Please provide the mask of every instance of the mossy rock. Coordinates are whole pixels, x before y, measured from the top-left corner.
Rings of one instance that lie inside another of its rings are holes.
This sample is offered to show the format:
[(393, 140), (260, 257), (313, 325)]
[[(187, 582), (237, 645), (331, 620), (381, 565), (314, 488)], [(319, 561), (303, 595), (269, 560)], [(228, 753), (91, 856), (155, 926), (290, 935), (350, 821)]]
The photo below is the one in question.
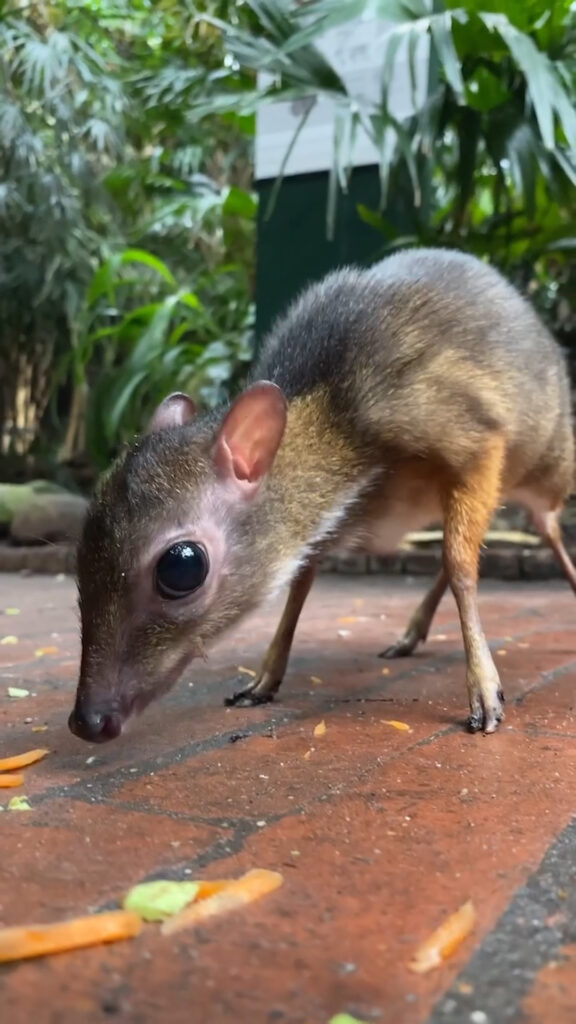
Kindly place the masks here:
[(38, 480), (23, 484), (12, 484), (0, 483), (0, 528), (9, 528), (15, 514), (26, 507), (37, 497), (45, 495), (68, 495), (67, 491), (58, 485), (44, 480)]

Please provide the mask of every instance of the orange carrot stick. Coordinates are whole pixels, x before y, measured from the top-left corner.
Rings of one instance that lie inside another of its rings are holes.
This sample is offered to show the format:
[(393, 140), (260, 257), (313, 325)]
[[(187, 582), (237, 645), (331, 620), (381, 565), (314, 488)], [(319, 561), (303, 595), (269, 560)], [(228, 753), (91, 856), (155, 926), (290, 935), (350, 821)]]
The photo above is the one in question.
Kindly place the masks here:
[(0, 771), (9, 771), (26, 767), (39, 761), (45, 757), (50, 752), (46, 749), (34, 749), (22, 754), (11, 757), (0, 759)]
[(409, 966), (411, 970), (417, 973), (425, 973), (438, 966), (452, 954), (471, 932), (476, 922), (476, 912), (472, 902), (468, 901), (446, 919), (419, 948)]
[(172, 934), (184, 928), (201, 923), (214, 916), (232, 911), (248, 904), (266, 895), (282, 885), (283, 877), (279, 873), (263, 869), (253, 869), (239, 879), (233, 881), (226, 887), (198, 903), (193, 903), (163, 923), (161, 930), (164, 935)]
[(142, 921), (137, 914), (122, 910), (101, 913), (52, 924), (42, 925), (19, 926), (0, 929), (0, 963), (42, 956), (129, 938), (138, 934), (142, 927)]
[(211, 897), (220, 892), (230, 887), (236, 880), (234, 879), (223, 879), (219, 880), (210, 880), (198, 882), (199, 887), (193, 902), (201, 901)]
[(0, 788), (13, 788), (21, 785), (23, 781), (23, 776), (14, 774), (15, 775), (4, 775), (0, 774)]

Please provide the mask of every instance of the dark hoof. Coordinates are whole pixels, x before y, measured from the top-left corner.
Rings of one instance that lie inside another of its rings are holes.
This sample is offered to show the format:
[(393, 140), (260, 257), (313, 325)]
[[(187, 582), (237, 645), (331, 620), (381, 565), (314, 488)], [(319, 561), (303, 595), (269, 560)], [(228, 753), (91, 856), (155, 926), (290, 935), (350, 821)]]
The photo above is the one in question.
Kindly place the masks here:
[(255, 692), (238, 691), (230, 697), (226, 697), (224, 701), (225, 706), (232, 707), (248, 707), (266, 704), (274, 701), (274, 692), (259, 694)]
[(504, 711), (503, 706), (505, 698), (503, 693), (500, 689), (497, 694), (498, 705), (485, 709), (480, 709), (471, 713), (468, 718), (466, 724), (469, 732), (474, 733), (482, 731), (486, 735), (496, 732), (500, 723), (504, 717)]
[(471, 733), (475, 733), (483, 730), (483, 716), (475, 714), (471, 714), (468, 718), (466, 722), (466, 729)]
[(230, 697), (225, 698), (224, 702), (225, 706), (232, 707), (248, 707), (261, 705), (273, 702), (275, 696), (278, 691), (281, 684), (280, 681), (272, 683), (265, 677), (262, 679), (256, 679), (243, 687), (237, 691)]
[(412, 655), (417, 645), (417, 641), (413, 641), (405, 638), (403, 638), (390, 646), (378, 654), (378, 658), (391, 659), (405, 657)]

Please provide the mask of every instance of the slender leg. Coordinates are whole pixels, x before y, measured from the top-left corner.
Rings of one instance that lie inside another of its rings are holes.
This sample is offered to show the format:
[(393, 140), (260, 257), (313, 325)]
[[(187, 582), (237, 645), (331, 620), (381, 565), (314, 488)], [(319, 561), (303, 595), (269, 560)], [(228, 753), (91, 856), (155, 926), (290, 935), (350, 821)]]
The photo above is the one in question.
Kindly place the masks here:
[(407, 656), (412, 654), (419, 642), (425, 642), (434, 616), (448, 585), (448, 578), (444, 567), (437, 576), (432, 586), (411, 617), (403, 636), (396, 642), (379, 654), (380, 658), (393, 658)]
[(465, 478), (449, 488), (445, 495), (444, 540), (444, 562), (450, 584), (457, 603), (466, 656), (466, 681), (469, 695), (470, 713), (468, 728), (473, 732), (482, 730), (486, 733), (494, 732), (503, 717), (503, 694), (499, 677), (483, 631), (478, 610), (477, 593), (479, 552), (483, 537), (499, 499), (501, 475), (504, 456), (504, 440), (494, 436), (488, 442)]
[(544, 539), (548, 542), (559, 562), (572, 589), (576, 595), (576, 569), (563, 543), (559, 519), (560, 511), (557, 509), (533, 515), (536, 527)]
[(292, 643), (299, 617), (313, 582), (316, 571), (316, 561), (306, 563), (292, 582), (285, 607), (275, 635), (269, 647), (257, 678), (224, 702), (229, 706), (248, 706), (270, 702), (280, 688), (289, 658)]

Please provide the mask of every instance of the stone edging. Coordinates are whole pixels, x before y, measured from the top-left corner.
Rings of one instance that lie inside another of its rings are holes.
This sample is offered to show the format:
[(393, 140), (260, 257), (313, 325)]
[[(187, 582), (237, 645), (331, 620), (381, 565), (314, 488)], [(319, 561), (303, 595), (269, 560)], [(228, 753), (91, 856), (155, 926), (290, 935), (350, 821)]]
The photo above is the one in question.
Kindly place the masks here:
[[(355, 575), (374, 574), (425, 576), (433, 575), (439, 570), (441, 563), (441, 552), (439, 547), (401, 551), (390, 557), (378, 557), (359, 555), (344, 557), (329, 557), (322, 564), (321, 571)], [(486, 549), (481, 559), (481, 577), (486, 578), (508, 580), (528, 579), (537, 580), (561, 578), (562, 573), (550, 549), (542, 547), (528, 548), (511, 546)], [(44, 574), (73, 574), (75, 569), (75, 547), (67, 545), (53, 545), (22, 547), (0, 545), (0, 573), (18, 572)], [(576, 549), (572, 548), (570, 552), (572, 558), (576, 561)]]

